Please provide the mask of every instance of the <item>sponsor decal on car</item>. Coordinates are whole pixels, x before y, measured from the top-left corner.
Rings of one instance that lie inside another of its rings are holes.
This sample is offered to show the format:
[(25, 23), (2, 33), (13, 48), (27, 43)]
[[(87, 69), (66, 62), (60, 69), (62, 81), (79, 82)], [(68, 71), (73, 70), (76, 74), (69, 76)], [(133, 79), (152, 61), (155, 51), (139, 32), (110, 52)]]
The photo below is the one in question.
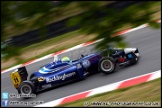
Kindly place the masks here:
[(84, 60), (83, 63), (82, 63), (85, 68), (88, 68), (90, 65), (90, 61), (88, 60)]
[(44, 81), (44, 77), (39, 77), (41, 78), (38, 78), (39, 83), (40, 82)]
[(64, 72), (64, 74), (59, 76), (60, 75), (56, 75), (51, 78), (46, 78), (46, 82), (48, 83), (59, 80), (64, 80), (69, 77), (76, 75), (76, 72), (72, 72), (72, 73), (65, 74)]
[(46, 84), (41, 86), (43, 87), (41, 88), (49, 88), (53, 86), (50, 84)]

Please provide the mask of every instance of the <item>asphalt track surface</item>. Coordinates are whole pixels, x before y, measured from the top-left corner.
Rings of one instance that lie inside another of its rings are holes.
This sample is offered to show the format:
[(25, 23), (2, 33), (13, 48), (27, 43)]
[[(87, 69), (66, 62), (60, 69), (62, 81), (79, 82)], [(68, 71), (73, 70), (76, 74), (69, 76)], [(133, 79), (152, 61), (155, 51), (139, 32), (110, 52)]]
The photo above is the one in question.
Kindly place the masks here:
[[(139, 60), (138, 64), (125, 68), (117, 68), (115, 72), (115, 73), (109, 75), (105, 75), (102, 73), (98, 73), (88, 77), (87, 79), (81, 81), (77, 81), (73, 83), (67, 84), (63, 86), (39, 93), (36, 98), (32, 98), (25, 100), (21, 98), (10, 98), (7, 100), (12, 101), (43, 101), (44, 103), (77, 93), (85, 91), (105, 85), (113, 83), (133, 77), (144, 74), (159, 70), (161, 69), (161, 29), (153, 29), (148, 27), (146, 28), (142, 28), (142, 29), (131, 32), (124, 35), (126, 43), (127, 42), (130, 48), (131, 47), (136, 47), (139, 49), (141, 57)], [(17, 91), (13, 86), (10, 79), (9, 75), (11, 71), (1, 74), (1, 92), (16, 93), (17, 93)], [(72, 59), (76, 59), (80, 57), (80, 54), (88, 54), (94, 52), (94, 45), (90, 45), (90, 46), (85, 47), (72, 51), (60, 55), (60, 57), (67, 56), (68, 56)], [(43, 61), (34, 63), (31, 65), (26, 66), (27, 70), (29, 72), (29, 76), (32, 72), (39, 70), (38, 69), (45, 64), (53, 61), (53, 58), (50, 58)]]

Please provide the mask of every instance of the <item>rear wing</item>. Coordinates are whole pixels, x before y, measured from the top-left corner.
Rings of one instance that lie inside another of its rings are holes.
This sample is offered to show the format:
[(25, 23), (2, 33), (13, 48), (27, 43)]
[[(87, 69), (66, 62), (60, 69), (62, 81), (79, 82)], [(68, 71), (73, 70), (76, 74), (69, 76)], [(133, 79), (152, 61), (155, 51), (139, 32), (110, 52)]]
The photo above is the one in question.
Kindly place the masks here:
[(21, 67), (17, 69), (11, 73), (10, 72), (10, 77), (13, 84), (16, 89), (20, 86), (21, 82), (25, 81), (26, 79), (27, 81), (28, 74), (25, 66), (24, 66), (22, 67)]

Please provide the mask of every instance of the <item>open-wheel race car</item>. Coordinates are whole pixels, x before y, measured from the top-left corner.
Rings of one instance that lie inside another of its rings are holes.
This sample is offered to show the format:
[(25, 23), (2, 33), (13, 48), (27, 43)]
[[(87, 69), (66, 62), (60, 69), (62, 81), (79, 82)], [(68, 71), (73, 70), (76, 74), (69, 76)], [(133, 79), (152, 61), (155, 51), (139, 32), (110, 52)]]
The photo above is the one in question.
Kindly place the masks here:
[(129, 66), (130, 65), (135, 64), (137, 63), (140, 56), (138, 49), (139, 48), (123, 48), (125, 49), (117, 48), (112, 48), (111, 47), (110, 52), (107, 56), (103, 56), (103, 52), (98, 52), (86, 55), (81, 55), (81, 58), (76, 60), (70, 60), (70, 58), (66, 57), (59, 59), (56, 55), (53, 62), (49, 63), (42, 67), (37, 71), (32, 73), (28, 79), (28, 73), (25, 66), (19, 68), (10, 74), (11, 79), (14, 86), (17, 90), (19, 94), (26, 95), (28, 95), (33, 94), (46, 89), (49, 88), (59, 85), (64, 84), (68, 82), (80, 79), (83, 79), (89, 75), (92, 74), (98, 70), (98, 72), (102, 72), (105, 74), (113, 73), (115, 69), (117, 64), (121, 67)]

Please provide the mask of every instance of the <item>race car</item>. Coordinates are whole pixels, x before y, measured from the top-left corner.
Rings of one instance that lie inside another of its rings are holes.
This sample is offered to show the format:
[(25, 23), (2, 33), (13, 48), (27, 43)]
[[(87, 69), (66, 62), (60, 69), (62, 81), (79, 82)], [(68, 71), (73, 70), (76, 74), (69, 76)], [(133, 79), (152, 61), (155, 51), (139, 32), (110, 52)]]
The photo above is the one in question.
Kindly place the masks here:
[(80, 58), (76, 60), (70, 60), (70, 58), (69, 57), (65, 57), (61, 59), (58, 58), (58, 56), (54, 56), (54, 61), (45, 65), (37, 71), (32, 73), (28, 80), (28, 73), (25, 66), (19, 68), (10, 74), (10, 77), (14, 86), (17, 90), (19, 94), (25, 95), (29, 95), (34, 94), (45, 89), (50, 88), (76, 80), (85, 79), (87, 76), (96, 72), (102, 72), (106, 74), (108, 74), (113, 73), (116, 67), (116, 64), (119, 64), (120, 67), (128, 66), (137, 63), (140, 56), (138, 49), (139, 48), (123, 48), (125, 49), (117, 48), (112, 48), (108, 49), (110, 53), (109, 54), (105, 56), (105, 54), (103, 57), (103, 52), (98, 52), (86, 55), (81, 55), (81, 58)]

